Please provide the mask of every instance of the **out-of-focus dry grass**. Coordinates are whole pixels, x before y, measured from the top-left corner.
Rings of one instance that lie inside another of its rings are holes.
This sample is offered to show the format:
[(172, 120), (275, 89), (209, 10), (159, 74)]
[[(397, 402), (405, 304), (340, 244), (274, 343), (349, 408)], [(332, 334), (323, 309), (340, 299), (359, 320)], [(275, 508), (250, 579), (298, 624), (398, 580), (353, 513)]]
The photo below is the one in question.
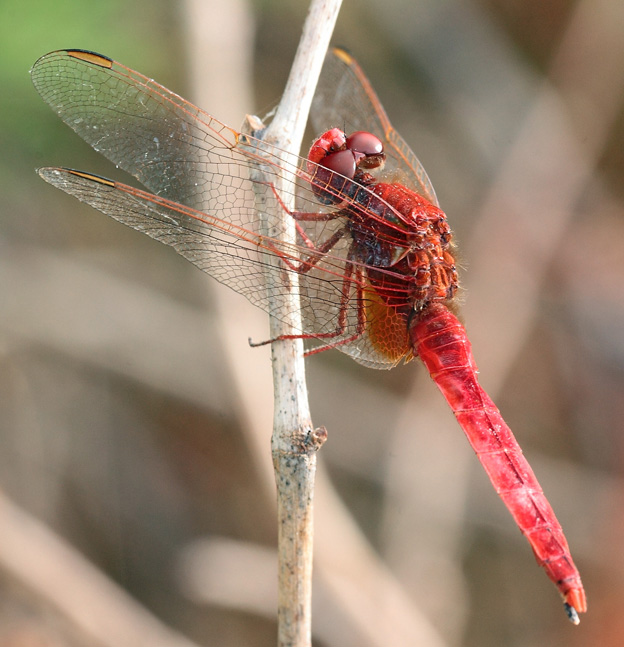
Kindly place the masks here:
[[(465, 319), (483, 380), (513, 428), (561, 520), (587, 587), (590, 610), (577, 629), (567, 624), (555, 590), (538, 567), (430, 381), (416, 363), (384, 373), (362, 369), (336, 351), (308, 360), (313, 419), (330, 430), (319, 477), (314, 628), (316, 645), (472, 646), (621, 645), (619, 610), (624, 603), (623, 426), (624, 218), (623, 165), (624, 10), (619, 0), (526, 2), (393, 2), (346, 3), (334, 39), (361, 60), (395, 125), (425, 164), (462, 247)], [(3, 67), (0, 250), (0, 486), (0, 645), (93, 645), (184, 644), (181, 634), (200, 644), (238, 647), (274, 644), (274, 514), (269, 446), (272, 406), (268, 349), (249, 349), (246, 339), (267, 337), (266, 317), (163, 247), (108, 220), (40, 182), (32, 171), (36, 166), (61, 164), (115, 176), (115, 169), (89, 151), (39, 100), (25, 73), (38, 56), (57, 47), (85, 47), (104, 52), (155, 78), (237, 127), (246, 111), (265, 112), (278, 99), (303, 21), (306, 3), (204, 3), (201, 7), (164, 2), (98, 7), (96, 16), (69, 0), (28, 12), (14, 1), (0, 7), (8, 53)], [(128, 601), (127, 593), (152, 613), (148, 616)]]

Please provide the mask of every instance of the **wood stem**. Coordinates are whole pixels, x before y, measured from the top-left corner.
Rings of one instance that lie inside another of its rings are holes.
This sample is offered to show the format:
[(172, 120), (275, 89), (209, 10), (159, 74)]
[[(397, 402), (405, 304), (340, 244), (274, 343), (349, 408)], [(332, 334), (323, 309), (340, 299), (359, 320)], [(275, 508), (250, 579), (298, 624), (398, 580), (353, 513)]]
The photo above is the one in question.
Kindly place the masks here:
[[(278, 516), (278, 647), (311, 647), (311, 593), (313, 526), (313, 498), (316, 463), (316, 452), (325, 440), (326, 430), (313, 430), (307, 397), (302, 340), (274, 342), (272, 350), (274, 389), (274, 428), (271, 443), (277, 488)], [(313, 0), (303, 30), (302, 36), (282, 99), (272, 122), (263, 135), (266, 143), (290, 153), (299, 152), (314, 92), (342, 0)], [(298, 286), (293, 283), (291, 297), (296, 302), (285, 311), (297, 313), (289, 319), (271, 317), (271, 338), (295, 334), (302, 330), (298, 309)], [(284, 210), (285, 221), (281, 236), (292, 242), (296, 241), (292, 220)], [(284, 196), (294, 195), (284, 184), (275, 188)], [(285, 204), (290, 209), (295, 205)]]

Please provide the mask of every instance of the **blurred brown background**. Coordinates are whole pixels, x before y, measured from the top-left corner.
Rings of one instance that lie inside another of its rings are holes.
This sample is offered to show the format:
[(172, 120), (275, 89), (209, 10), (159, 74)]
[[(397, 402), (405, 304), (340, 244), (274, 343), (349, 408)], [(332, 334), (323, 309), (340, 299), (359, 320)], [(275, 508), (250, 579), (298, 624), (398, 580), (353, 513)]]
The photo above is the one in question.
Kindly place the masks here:
[[(314, 645), (329, 647), (455, 647), (620, 646), (624, 632), (624, 482), (624, 298), (624, 4), (618, 0), (429, 0), (345, 1), (333, 41), (348, 48), (363, 65), (395, 125), (424, 163), (461, 246), (466, 322), (482, 377), (523, 447), (562, 523), (587, 589), (590, 611), (576, 629), (566, 621), (557, 592), (539, 568), (431, 382), (416, 363), (384, 373), (364, 369), (336, 351), (308, 360), (313, 419), (330, 430), (318, 479)], [(247, 338), (267, 338), (266, 316), (161, 245), (102, 216), (43, 183), (34, 173), (36, 166), (64, 165), (118, 178), (117, 172), (59, 121), (32, 89), (27, 70), (41, 54), (62, 47), (86, 48), (106, 54), (158, 80), (237, 128), (246, 112), (266, 113), (279, 99), (307, 9), (306, 2), (172, 2), (160, 0), (89, 2), (0, 1), (0, 487), (0, 646), (187, 645), (262, 647), (275, 644), (274, 509), (269, 443), (272, 413), (269, 351), (248, 348)]]

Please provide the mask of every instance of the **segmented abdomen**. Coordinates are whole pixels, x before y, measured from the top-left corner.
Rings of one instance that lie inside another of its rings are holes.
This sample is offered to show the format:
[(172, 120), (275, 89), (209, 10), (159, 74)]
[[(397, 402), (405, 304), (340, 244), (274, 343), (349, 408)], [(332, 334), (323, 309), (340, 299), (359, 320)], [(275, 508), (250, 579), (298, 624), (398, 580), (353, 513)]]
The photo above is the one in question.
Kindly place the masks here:
[(566, 603), (578, 612), (586, 612), (586, 600), (579, 573), (573, 561), (561, 527), (518, 443), (496, 407), (477, 380), (477, 370), (465, 330), (454, 314), (444, 304), (434, 304), (415, 317), (409, 330), (414, 354), (420, 357), (449, 404), (496, 490), (515, 520), (521, 531), (527, 538), (539, 563), (559, 589)]

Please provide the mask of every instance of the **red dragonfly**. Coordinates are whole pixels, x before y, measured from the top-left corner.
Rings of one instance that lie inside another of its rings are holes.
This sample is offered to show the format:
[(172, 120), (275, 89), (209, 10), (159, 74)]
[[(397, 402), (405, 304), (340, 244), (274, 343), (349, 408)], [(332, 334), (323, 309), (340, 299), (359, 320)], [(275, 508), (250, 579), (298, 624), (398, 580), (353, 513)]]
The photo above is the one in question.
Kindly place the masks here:
[[(448, 402), (496, 490), (531, 545), (538, 563), (560, 590), (568, 616), (576, 625), (587, 607), (584, 590), (560, 524), (511, 431), (477, 379), (477, 370), (465, 329), (454, 313), (453, 299), (458, 287), (451, 232), (423, 166), (393, 127), (360, 67), (347, 52), (335, 48), (327, 57), (312, 109), (322, 134), (312, 146), (306, 160), (270, 147), (252, 136), (237, 132), (152, 80), (104, 56), (81, 50), (63, 50), (46, 54), (33, 65), (32, 78), (38, 92), (60, 117), (97, 151), (139, 180), (148, 191), (76, 170), (46, 167), (38, 171), (44, 180), (119, 221), (171, 246), (201, 269), (248, 298), (253, 303), (279, 317), (288, 306), (285, 297), (292, 273), (297, 273), (303, 328), (296, 334), (308, 343), (307, 355), (335, 347), (366, 366), (382, 369), (419, 357)], [(286, 243), (266, 235), (266, 231), (281, 233), (285, 215), (295, 225), (297, 243)], [(277, 190), (279, 176), (290, 180), (296, 197), (296, 211), (286, 210), (287, 196)], [(260, 219), (255, 204), (260, 191), (271, 206)], [(279, 263), (279, 279), (266, 282), (270, 260)], [(263, 179), (253, 172), (261, 163)]]

